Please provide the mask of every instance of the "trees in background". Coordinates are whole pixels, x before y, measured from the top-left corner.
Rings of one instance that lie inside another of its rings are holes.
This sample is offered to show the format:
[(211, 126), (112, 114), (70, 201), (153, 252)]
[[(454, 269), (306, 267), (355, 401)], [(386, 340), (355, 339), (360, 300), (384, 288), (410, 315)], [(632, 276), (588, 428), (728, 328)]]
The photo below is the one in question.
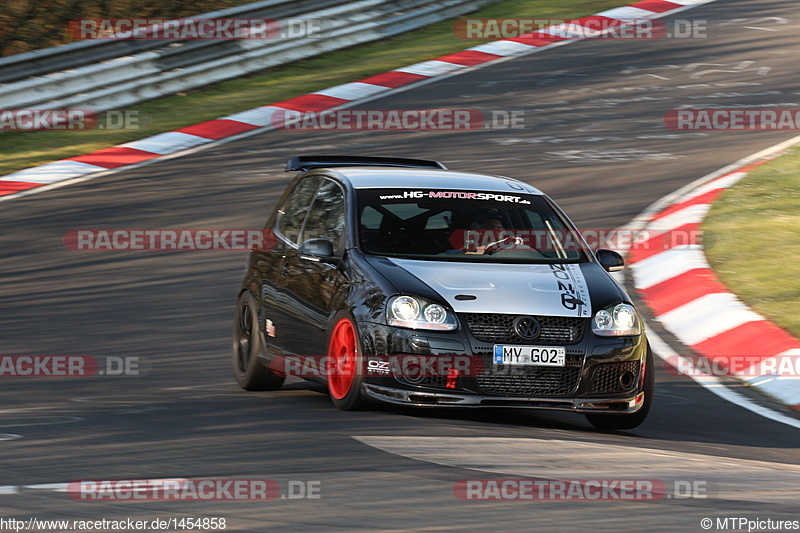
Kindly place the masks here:
[(0, 5), (0, 55), (5, 56), (72, 42), (66, 28), (70, 21), (83, 18), (148, 18), (163, 19), (184, 17), (252, 2), (254, 0), (1, 0)]

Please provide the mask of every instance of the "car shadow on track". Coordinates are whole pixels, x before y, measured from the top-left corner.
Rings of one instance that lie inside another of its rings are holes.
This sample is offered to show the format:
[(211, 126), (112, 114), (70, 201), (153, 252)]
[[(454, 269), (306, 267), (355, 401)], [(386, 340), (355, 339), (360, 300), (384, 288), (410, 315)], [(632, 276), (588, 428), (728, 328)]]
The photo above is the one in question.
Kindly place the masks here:
[[(745, 422), (753, 427), (773, 428), (774, 422), (743, 410), (733, 409), (724, 413), (708, 409), (708, 405), (693, 396), (707, 392), (687, 385), (688, 389), (676, 388), (673, 384), (665, 383), (656, 386), (653, 408), (646, 422), (636, 429), (623, 431), (600, 430), (591, 426), (581, 414), (506, 408), (461, 409), (451, 408), (415, 408), (384, 404), (372, 404), (370, 412), (397, 415), (407, 418), (434, 422), (439, 421), (484, 426), (495, 434), (503, 434), (496, 429), (502, 427), (530, 431), (530, 437), (557, 434), (562, 437), (569, 433), (568, 438), (593, 439), (600, 438), (609, 442), (633, 439), (650, 447), (670, 449), (677, 444), (686, 451), (719, 454), (734, 457), (749, 458), (748, 448), (759, 448), (779, 461), (786, 461), (786, 453), (797, 448), (792, 433), (785, 438), (766, 443), (759, 438), (758, 431), (743, 434), (739, 429)], [(317, 394), (304, 396), (305, 401), (314, 398), (315, 407), (335, 409), (329, 400), (326, 387), (320, 384), (300, 381), (286, 384), (282, 390), (307, 391)], [(696, 425), (686, 424), (689, 419), (697, 421)]]
[[(586, 422), (583, 416), (567, 413), (552, 413), (540, 411), (506, 408), (485, 408), (479, 409), (457, 408), (418, 408), (387, 404), (372, 403), (368, 410), (373, 412), (388, 413), (428, 420), (440, 420), (470, 422), (478, 424), (486, 424), (545, 429), (585, 432), (590, 434), (605, 433), (637, 436), (635, 432), (627, 431), (610, 431), (606, 432), (595, 429)], [(324, 400), (329, 402), (327, 389), (324, 385), (312, 382), (296, 382), (287, 384), (280, 390), (293, 391), (305, 390), (315, 392), (325, 397)], [(331, 404), (331, 410), (336, 408)]]

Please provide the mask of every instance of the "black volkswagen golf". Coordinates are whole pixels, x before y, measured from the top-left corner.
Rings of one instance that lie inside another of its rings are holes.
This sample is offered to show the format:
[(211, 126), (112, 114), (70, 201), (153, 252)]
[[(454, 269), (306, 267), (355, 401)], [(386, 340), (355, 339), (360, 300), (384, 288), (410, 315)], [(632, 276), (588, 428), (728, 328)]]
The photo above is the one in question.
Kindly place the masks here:
[(623, 268), (623, 257), (611, 250), (590, 250), (573, 225), (549, 197), (530, 185), (511, 178), (453, 171), (434, 161), (379, 157), (307, 156), (290, 158), (286, 171), (301, 171), (285, 192), (264, 230), (273, 235), (271, 246), (253, 250), (238, 298), (233, 331), (233, 365), (237, 382), (246, 390), (276, 390), (289, 374), (325, 384), (336, 407), (353, 411), (373, 401), (423, 407), (516, 407), (581, 412), (599, 429), (626, 429), (638, 426), (647, 417), (654, 390), (653, 360), (641, 318), (625, 292), (609, 273)]

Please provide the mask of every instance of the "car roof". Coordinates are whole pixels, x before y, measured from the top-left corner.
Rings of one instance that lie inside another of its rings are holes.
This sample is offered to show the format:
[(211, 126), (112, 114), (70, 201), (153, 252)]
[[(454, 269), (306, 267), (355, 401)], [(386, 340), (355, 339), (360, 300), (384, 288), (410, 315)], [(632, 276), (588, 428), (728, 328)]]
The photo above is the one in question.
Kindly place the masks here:
[(340, 167), (324, 169), (326, 172), (335, 174), (345, 179), (356, 189), (392, 188), (413, 189), (434, 189), (477, 190), (509, 193), (510, 192), (524, 193), (541, 195), (543, 193), (534, 187), (519, 180), (502, 176), (497, 176), (446, 170), (425, 169), (378, 166), (359, 166), (357, 167)]

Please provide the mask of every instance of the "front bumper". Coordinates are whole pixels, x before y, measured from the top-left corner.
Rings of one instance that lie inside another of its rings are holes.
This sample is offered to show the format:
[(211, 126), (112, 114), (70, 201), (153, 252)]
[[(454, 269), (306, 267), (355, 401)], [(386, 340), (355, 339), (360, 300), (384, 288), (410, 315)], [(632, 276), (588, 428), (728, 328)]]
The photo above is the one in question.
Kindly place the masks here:
[(366, 397), (374, 400), (393, 404), (420, 407), (504, 407), (568, 411), (578, 413), (628, 414), (639, 411), (644, 401), (644, 391), (627, 397), (585, 398), (545, 398), (483, 395), (452, 392), (437, 392), (417, 390), (410, 390), (363, 383), (362, 390)]
[[(368, 356), (370, 366), (417, 356), (445, 361), (424, 379), (411, 379), (399, 371), (368, 372), (364, 380), (366, 396), (378, 401), (406, 405), (429, 406), (499, 407), (503, 406), (583, 412), (603, 412), (632, 413), (639, 409), (638, 397), (642, 389), (642, 370), (647, 345), (645, 336), (609, 338), (595, 336), (588, 330), (575, 341), (562, 344), (566, 350), (566, 365), (562, 367), (545, 367), (518, 369), (494, 365), (492, 361), (493, 342), (477, 339), (466, 326), (454, 332), (444, 333), (410, 330), (375, 324), (361, 324), (360, 336), (365, 342), (364, 351)], [(466, 372), (459, 372), (455, 382), (445, 380), (447, 361), (461, 361), (465, 359), (470, 363)]]

